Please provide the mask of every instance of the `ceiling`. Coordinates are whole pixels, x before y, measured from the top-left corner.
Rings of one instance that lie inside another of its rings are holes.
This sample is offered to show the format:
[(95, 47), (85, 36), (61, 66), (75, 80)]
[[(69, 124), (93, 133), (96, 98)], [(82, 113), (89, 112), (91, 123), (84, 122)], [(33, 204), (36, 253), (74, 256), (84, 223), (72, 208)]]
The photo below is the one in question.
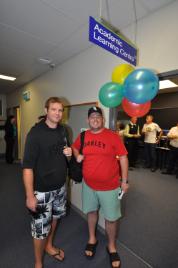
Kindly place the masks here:
[[(92, 16), (97, 19), (100, 15), (111, 23), (116, 27), (121, 30), (130, 24), (137, 20), (146, 16), (164, 6), (169, 4), (175, 0), (101, 0), (0, 0), (0, 34), (1, 38), (0, 45), (0, 73), (17, 77), (15, 82), (6, 81), (0, 79), (0, 93), (5, 94), (10, 92), (34, 79), (72, 57), (93, 45), (88, 40), (88, 17)], [(40, 58), (45, 59), (49, 59), (50, 62), (44, 63), (39, 61)], [(134, 10), (134, 2), (136, 8)]]

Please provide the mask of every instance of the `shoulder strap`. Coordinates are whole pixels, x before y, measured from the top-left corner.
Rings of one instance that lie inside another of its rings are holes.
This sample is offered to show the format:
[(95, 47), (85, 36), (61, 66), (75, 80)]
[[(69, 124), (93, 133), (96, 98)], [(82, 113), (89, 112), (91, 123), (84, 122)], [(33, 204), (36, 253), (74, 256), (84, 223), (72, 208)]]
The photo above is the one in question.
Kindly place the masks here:
[(81, 145), (80, 148), (80, 154), (82, 154), (83, 149), (84, 145), (85, 131), (83, 131), (82, 133), (81, 131), (80, 138)]
[(67, 137), (68, 135), (67, 136), (67, 131), (64, 125), (62, 125), (63, 135), (64, 141), (66, 145), (66, 146), (70, 146), (70, 142), (69, 142)]

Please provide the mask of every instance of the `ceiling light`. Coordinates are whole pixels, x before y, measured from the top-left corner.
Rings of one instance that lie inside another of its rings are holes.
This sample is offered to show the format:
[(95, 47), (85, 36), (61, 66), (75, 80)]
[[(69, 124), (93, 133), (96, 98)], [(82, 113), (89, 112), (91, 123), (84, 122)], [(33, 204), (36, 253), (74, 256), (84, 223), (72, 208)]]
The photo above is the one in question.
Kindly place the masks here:
[(54, 68), (55, 67), (55, 63), (50, 59), (46, 58), (38, 58), (38, 62), (44, 65), (48, 65), (50, 68)]
[(52, 60), (47, 58), (38, 58), (38, 60), (41, 64), (48, 65), (52, 63)]
[(17, 79), (14, 77), (4, 75), (0, 74), (0, 79), (8, 80), (13, 81)]
[(170, 88), (177, 87), (178, 85), (177, 85), (171, 81), (169, 80), (161, 80), (163, 81), (159, 81), (159, 89)]

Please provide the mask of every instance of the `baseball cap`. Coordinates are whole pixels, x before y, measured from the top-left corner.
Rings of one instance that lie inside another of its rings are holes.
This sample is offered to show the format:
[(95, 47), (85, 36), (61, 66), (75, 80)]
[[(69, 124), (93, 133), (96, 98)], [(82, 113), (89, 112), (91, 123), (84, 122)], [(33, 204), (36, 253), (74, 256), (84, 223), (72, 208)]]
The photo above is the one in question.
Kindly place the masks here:
[(90, 108), (89, 107), (88, 113), (88, 117), (93, 113), (99, 113), (102, 117), (103, 115), (101, 108), (97, 107), (98, 106), (94, 106)]

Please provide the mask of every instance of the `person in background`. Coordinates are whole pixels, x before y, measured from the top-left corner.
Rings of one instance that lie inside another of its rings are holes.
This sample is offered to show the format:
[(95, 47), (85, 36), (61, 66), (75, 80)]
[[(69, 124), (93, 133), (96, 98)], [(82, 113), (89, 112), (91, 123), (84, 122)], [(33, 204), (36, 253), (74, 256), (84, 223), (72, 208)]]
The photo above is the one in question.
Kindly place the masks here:
[(7, 117), (7, 119), (4, 126), (5, 134), (4, 138), (6, 143), (6, 148), (5, 157), (6, 161), (8, 164), (12, 164), (14, 160), (13, 153), (14, 155), (14, 148), (15, 140), (17, 135), (16, 122), (15, 116), (11, 115)]
[(138, 151), (138, 138), (140, 138), (140, 130), (139, 126), (137, 122), (137, 117), (132, 117), (130, 120), (130, 121), (126, 126), (124, 133), (126, 143), (126, 147), (128, 152), (129, 166), (129, 170), (132, 170), (133, 167), (135, 167), (137, 159)]
[(63, 126), (58, 123), (62, 120), (63, 110), (63, 104), (58, 97), (51, 97), (46, 101), (45, 105), (46, 119), (35, 124), (30, 131), (27, 136), (23, 161), (23, 178), (26, 195), (26, 204), (31, 216), (31, 230), (34, 244), (35, 260), (35, 268), (43, 268), (43, 256), (45, 251), (47, 253), (52, 257), (59, 261), (64, 261), (64, 251), (60, 248), (54, 247), (53, 242), (54, 235), (57, 225), (57, 220), (66, 214), (66, 187), (65, 185), (67, 173), (67, 158), (71, 156), (72, 152), (71, 148), (68, 145), (68, 141), (66, 136), (66, 132)]
[[(104, 215), (106, 232), (108, 239), (107, 252), (109, 256), (111, 267), (120, 267), (121, 263), (119, 255), (117, 251), (116, 244), (118, 229), (118, 221), (121, 216), (120, 201), (118, 199), (118, 195), (121, 189), (126, 193), (129, 187), (128, 182), (128, 165), (127, 152), (121, 138), (114, 132), (104, 127), (104, 120), (102, 110), (98, 107), (93, 106), (88, 111), (88, 119), (89, 129), (85, 133), (85, 138), (84, 142), (83, 155), (79, 154), (80, 144), (80, 134), (72, 145), (74, 155), (75, 155), (77, 162), (83, 162), (83, 178), (82, 199), (83, 211), (87, 216), (88, 222), (89, 238), (85, 250), (85, 254), (88, 259), (92, 259), (95, 254), (98, 241), (96, 235), (96, 225), (97, 227), (99, 208), (100, 208)], [(120, 166), (118, 163), (117, 156), (119, 156)]]
[(163, 171), (162, 174), (173, 174), (175, 167), (176, 169), (176, 177), (178, 180), (178, 164), (177, 166), (178, 160), (178, 123), (177, 121), (177, 125), (171, 128), (168, 133), (167, 136), (170, 141), (169, 148), (170, 148), (169, 155), (169, 159), (167, 169), (164, 173)]
[[(144, 135), (144, 148), (146, 165), (144, 166), (147, 168), (151, 168), (151, 171), (154, 172), (156, 171), (156, 167), (157, 167), (156, 163), (157, 159), (156, 154), (156, 146), (160, 139), (163, 132), (159, 125), (153, 122), (153, 116), (151, 115), (147, 115), (146, 118), (146, 122), (143, 127), (142, 132)], [(156, 135), (159, 134), (158, 136)]]
[(117, 121), (116, 126), (116, 132), (120, 137), (124, 144), (124, 133), (125, 127), (124, 123)]

